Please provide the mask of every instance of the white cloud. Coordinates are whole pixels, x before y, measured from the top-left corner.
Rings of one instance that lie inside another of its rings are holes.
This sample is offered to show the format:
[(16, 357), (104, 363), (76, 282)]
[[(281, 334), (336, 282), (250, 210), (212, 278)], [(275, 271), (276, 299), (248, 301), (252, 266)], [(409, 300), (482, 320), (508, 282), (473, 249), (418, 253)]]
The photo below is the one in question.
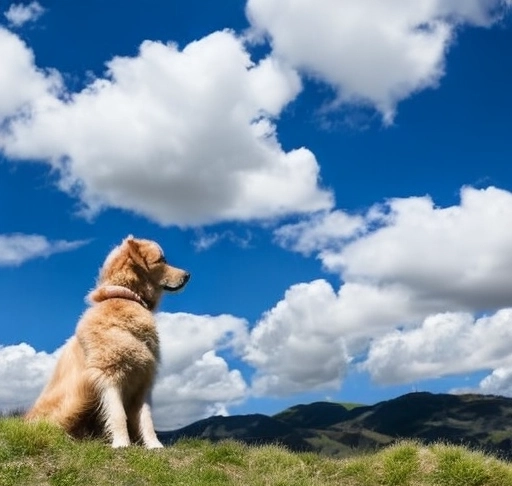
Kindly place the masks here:
[(159, 430), (171, 430), (182, 427), (201, 419), (214, 415), (229, 415), (228, 406), (243, 400), (246, 396), (247, 386), (239, 370), (230, 370), (226, 361), (213, 351), (209, 351), (187, 367), (181, 375), (173, 373), (161, 377), (156, 384), (154, 396), (154, 415), (155, 427)]
[(4, 14), (10, 24), (16, 27), (20, 27), (28, 22), (33, 22), (37, 20), (43, 13), (44, 9), (36, 0), (28, 4), (11, 4), (8, 10)]
[[(380, 384), (404, 383), (445, 376), (472, 372), (485, 369), (491, 369), (505, 365), (512, 365), (510, 350), (512, 346), (512, 309), (508, 308), (499, 311), (491, 316), (483, 317), (476, 320), (468, 313), (446, 313), (429, 316), (420, 327), (410, 330), (397, 330), (373, 341), (370, 347), (367, 359), (362, 368), (369, 371), (373, 379)], [(495, 380), (489, 378), (483, 387), (490, 389)]]
[[(487, 318), (474, 319), (483, 311), (492, 312), (512, 305), (512, 297), (509, 290), (512, 286), (512, 235), (508, 229), (512, 214), (512, 193), (492, 187), (480, 190), (465, 186), (461, 191), (460, 204), (445, 208), (437, 207), (428, 196), (394, 199), (373, 207), (362, 217), (340, 214), (318, 216), (278, 231), (278, 240), (288, 248), (305, 253), (316, 251), (325, 268), (339, 274), (343, 282), (337, 294), (327, 282), (297, 285), (290, 289), (283, 300), (259, 322), (251, 336), (250, 363), (259, 368), (259, 386), (272, 392), (283, 382), (282, 391), (291, 390), (289, 375), (296, 376), (294, 388), (310, 386), (300, 373), (310, 372), (317, 378), (315, 384), (333, 385), (343, 376), (326, 373), (322, 366), (322, 359), (337, 359), (338, 364), (346, 362), (336, 343), (343, 343), (349, 356), (362, 355), (369, 349), (369, 358), (364, 366), (378, 382), (401, 382), (479, 370), (498, 368), (509, 362), (508, 353), (512, 342), (510, 310), (504, 309)], [(325, 336), (322, 352), (308, 354), (307, 343), (316, 341), (318, 335)], [(297, 349), (291, 337), (298, 336), (307, 349)], [(290, 373), (286, 367), (289, 360), (297, 367)], [(340, 224), (330, 224), (340, 217)]]
[(270, 37), (274, 55), (284, 60), (293, 66), (332, 85), (337, 90), (337, 103), (369, 104), (382, 113), (385, 122), (392, 122), (397, 103), (417, 91), (430, 87), (435, 87), (444, 73), (445, 55), (453, 39), (456, 27), (461, 24), (490, 25), (503, 11), (506, 2), (495, 0), (453, 0), (449, 1), (427, 0), (379, 0), (284, 0), (277, 2), (270, 0), (248, 0), (246, 10), (254, 29)]
[(508, 230), (508, 222), (512, 217), (512, 193), (493, 187), (482, 189), (463, 187), (460, 194), (460, 204), (447, 207), (437, 207), (429, 196), (391, 199), (384, 204), (372, 207), (364, 216), (362, 221), (356, 216), (342, 215), (342, 220), (356, 222), (354, 228), (365, 228), (347, 241), (343, 224), (329, 225), (330, 214), (325, 214), (325, 224), (315, 218), (276, 231), (278, 236), (286, 235), (286, 241), (278, 240), (288, 248), (298, 251), (316, 251), (325, 268), (338, 273), (345, 283), (364, 283), (380, 289), (390, 286), (399, 286), (404, 290), (419, 311), (424, 313), (456, 310), (479, 311), (512, 305), (512, 299), (508, 290), (512, 285), (512, 235)]
[(485, 394), (489, 394), (507, 396), (512, 397), (512, 365), (507, 366), (501, 366), (497, 368), (490, 374), (481, 381), (477, 389), (471, 391)]
[(202, 232), (197, 235), (195, 239), (192, 243), (196, 251), (201, 252), (199, 251), (204, 251), (210, 248), (221, 240), (222, 236), (218, 233), (209, 233), (207, 234)]
[(365, 351), (372, 337), (386, 334), (397, 325), (414, 323), (421, 316), (411, 304), (408, 293), (398, 286), (379, 288), (375, 286), (355, 283), (345, 283), (337, 293), (325, 279), (294, 285), (286, 292), (284, 297), (274, 308), (267, 312), (251, 331), (250, 338), (243, 357), (256, 371), (252, 385), (252, 392), (257, 395), (273, 395), (282, 396), (311, 390), (336, 389), (340, 387), (342, 380), (353, 357)]
[[(375, 282), (380, 285), (399, 284), (407, 288), (418, 302), (431, 303), (440, 310), (460, 310), (479, 311), (512, 305), (512, 300), (509, 290), (512, 286), (512, 234), (508, 229), (508, 222), (512, 217), (512, 196), (510, 192), (492, 187), (480, 190), (465, 186), (461, 191), (461, 204), (444, 208), (436, 207), (430, 197), (394, 199), (388, 202), (380, 211), (380, 224), (376, 229), (344, 247), (340, 252), (323, 251), (320, 255), (325, 266), (331, 270), (339, 272), (345, 281), (364, 281)], [(370, 218), (376, 218), (374, 209)]]
[(37, 397), (47, 380), (56, 362), (57, 351), (51, 355), (45, 352), (38, 352), (28, 344), (22, 343), (18, 345), (6, 346), (0, 346), (0, 412), (7, 412), (15, 410), (27, 410)]
[(341, 326), (337, 317), (337, 298), (331, 286), (322, 279), (308, 284), (301, 284), (294, 286), (287, 291), (284, 299), (264, 315), (262, 319), (251, 332), (250, 340), (244, 354), (244, 359), (258, 370), (252, 384), (252, 391), (257, 395), (285, 395), (317, 388), (337, 388), (345, 372), (348, 362), (343, 333), (338, 332)]
[(0, 234), (0, 266), (13, 266), (21, 264), (30, 259), (41, 257), (47, 257), (53, 254), (63, 252), (74, 250), (88, 243), (88, 241), (67, 241), (63, 240), (49, 241), (46, 237), (39, 235), (13, 234)]
[[(33, 90), (25, 94), (22, 101), (31, 103), (22, 116), (10, 116), (0, 134), (0, 148), (12, 159), (43, 159), (59, 172), (61, 189), (82, 198), (85, 213), (93, 214), (105, 207), (115, 207), (134, 211), (162, 224), (197, 225), (225, 220), (251, 220), (320, 210), (332, 207), (332, 194), (318, 186), (319, 168), (314, 155), (304, 147), (285, 153), (278, 142), (273, 121), (301, 89), (300, 79), (295, 72), (270, 57), (254, 64), (238, 38), (230, 31), (214, 33), (179, 50), (175, 46), (149, 41), (143, 42), (136, 57), (116, 57), (109, 62), (106, 78), (97, 79), (79, 93), (61, 93), (59, 97), (49, 95), (50, 78), (42, 76), (34, 67), (32, 53), (11, 34), (0, 35), (0, 52), (14, 49), (24, 61), (21, 70), (17, 58), (5, 63), (6, 83), (0, 78), (0, 92), (9, 93), (8, 84), (27, 84), (21, 75), (28, 74), (38, 81), (37, 88), (46, 89), (43, 94)], [(15, 109), (21, 101), (5, 100), (10, 103), (3, 111)]]
[(247, 338), (247, 322), (229, 315), (211, 316), (202, 316), (180, 313), (173, 314), (159, 313), (157, 319), (159, 329), (162, 355), (160, 369), (153, 396), (153, 404), (155, 424), (158, 429), (163, 430), (178, 428), (205, 417), (217, 414), (226, 414), (229, 405), (243, 400), (246, 396), (247, 386), (239, 370), (230, 369), (227, 362), (219, 353), (238, 354)]
[(36, 107), (43, 109), (49, 104), (53, 103), (55, 94), (61, 89), (61, 77), (54, 71), (43, 71), (34, 66), (34, 53), (28, 49), (24, 42), (18, 37), (0, 26), (0, 59), (2, 59), (2, 68), (0, 72), (0, 141), (2, 124), (6, 118), (14, 116), (29, 116), (30, 112)]
[(202, 229), (196, 230), (196, 238), (191, 242), (197, 252), (204, 251), (208, 249), (222, 241), (227, 241), (241, 248), (247, 248), (251, 245), (252, 233), (247, 229), (244, 234), (238, 234), (234, 231), (230, 230), (219, 232), (207, 232)]
[(324, 249), (332, 247), (339, 248), (340, 244), (345, 244), (351, 239), (359, 235), (365, 231), (366, 227), (365, 219), (361, 216), (357, 215), (350, 215), (342, 211), (336, 210), (335, 211), (319, 213), (306, 220), (297, 223), (284, 225), (277, 229), (274, 234), (277, 243), (287, 249), (301, 253), (305, 255), (309, 255), (320, 248)]

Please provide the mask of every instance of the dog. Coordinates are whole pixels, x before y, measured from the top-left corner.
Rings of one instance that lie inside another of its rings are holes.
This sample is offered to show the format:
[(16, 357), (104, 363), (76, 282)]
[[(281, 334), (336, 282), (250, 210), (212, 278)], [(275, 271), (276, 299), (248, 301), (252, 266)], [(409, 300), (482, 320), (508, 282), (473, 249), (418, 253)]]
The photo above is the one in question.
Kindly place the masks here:
[(135, 442), (151, 449), (163, 447), (156, 435), (151, 415), (151, 391), (155, 378), (159, 356), (159, 340), (153, 313), (164, 291), (175, 292), (180, 290), (189, 282), (190, 274), (167, 263), (161, 248), (156, 242), (129, 236), (111, 251), (100, 270), (96, 287), (88, 296), (89, 307), (78, 322), (75, 333), (66, 343), (59, 357), (54, 374), (26, 416), (26, 420), (44, 420), (58, 424), (70, 435), (76, 438), (93, 437), (107, 437), (114, 448), (125, 447)]

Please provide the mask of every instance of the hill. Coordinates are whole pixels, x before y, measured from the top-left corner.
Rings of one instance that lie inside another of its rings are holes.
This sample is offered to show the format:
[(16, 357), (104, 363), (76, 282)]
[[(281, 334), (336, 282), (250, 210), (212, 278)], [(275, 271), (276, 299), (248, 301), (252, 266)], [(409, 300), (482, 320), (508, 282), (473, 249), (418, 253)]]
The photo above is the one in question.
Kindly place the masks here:
[(159, 433), (161, 440), (168, 445), (182, 438), (206, 438), (214, 442), (230, 438), (250, 444), (280, 444), (293, 451), (312, 451), (335, 457), (344, 457), (370, 450), (376, 450), (402, 439), (420, 440), (424, 443), (445, 442), (451, 444), (468, 446), (489, 452), (506, 459), (512, 459), (512, 398), (471, 394), (459, 395), (420, 393), (411, 393), (392, 400), (381, 402), (371, 406), (361, 406), (349, 409), (341, 404), (323, 402), (294, 406), (272, 417), (256, 415), (225, 417), (211, 417), (175, 431)]
[(157, 433), (163, 444), (171, 444), (181, 439), (200, 438), (216, 442), (222, 440), (231, 439), (243, 442), (250, 445), (278, 444), (297, 452), (312, 452), (315, 448), (305, 440), (302, 433), (297, 431), (294, 427), (280, 420), (260, 414), (224, 417), (216, 416), (201, 420), (176, 431)]

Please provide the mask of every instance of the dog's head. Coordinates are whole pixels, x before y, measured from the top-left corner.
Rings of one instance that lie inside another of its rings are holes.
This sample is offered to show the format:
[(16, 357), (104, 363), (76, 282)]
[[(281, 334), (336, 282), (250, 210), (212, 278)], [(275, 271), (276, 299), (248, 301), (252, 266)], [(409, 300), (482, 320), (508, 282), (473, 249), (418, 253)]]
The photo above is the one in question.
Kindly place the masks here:
[(167, 263), (162, 248), (154, 241), (142, 239), (137, 239), (129, 235), (125, 240), (108, 255), (101, 269), (97, 285), (117, 285), (125, 287), (136, 293), (145, 303), (151, 311), (156, 307), (163, 291), (175, 292), (181, 290), (187, 283), (190, 277), (189, 273), (181, 269), (172, 266)]

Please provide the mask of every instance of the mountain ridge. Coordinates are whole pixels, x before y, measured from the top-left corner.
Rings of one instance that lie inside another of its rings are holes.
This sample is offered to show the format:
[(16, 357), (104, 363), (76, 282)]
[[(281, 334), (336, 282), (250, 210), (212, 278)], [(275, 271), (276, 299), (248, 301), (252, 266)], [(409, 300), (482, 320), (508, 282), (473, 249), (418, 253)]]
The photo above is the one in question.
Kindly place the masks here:
[(317, 402), (293, 406), (271, 417), (263, 414), (237, 415), (228, 417), (216, 416), (201, 420), (180, 429), (157, 433), (164, 444), (170, 445), (181, 438), (203, 438), (214, 442), (226, 439), (233, 439), (249, 444), (280, 444), (293, 451), (300, 452), (314, 452), (333, 457), (345, 457), (362, 452), (377, 450), (403, 439), (416, 439), (425, 443), (440, 442), (477, 448), (506, 459), (512, 459), (512, 399), (500, 396), (471, 394), (455, 395), (424, 392), (414, 392), (372, 405), (362, 405), (349, 409), (341, 404), (329, 402)]

